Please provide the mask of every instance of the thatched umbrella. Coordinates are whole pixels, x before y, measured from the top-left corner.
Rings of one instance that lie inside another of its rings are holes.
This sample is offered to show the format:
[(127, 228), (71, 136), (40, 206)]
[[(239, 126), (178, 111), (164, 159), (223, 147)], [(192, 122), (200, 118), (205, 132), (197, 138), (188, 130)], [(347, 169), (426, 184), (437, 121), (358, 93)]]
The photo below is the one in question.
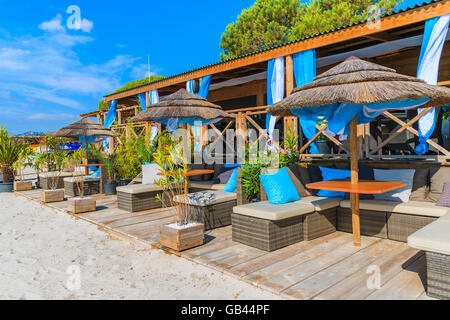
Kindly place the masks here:
[[(442, 106), (450, 103), (450, 89), (433, 85), (429, 85), (422, 80), (409, 76), (398, 74), (395, 70), (362, 60), (356, 57), (352, 57), (315, 78), (313, 82), (294, 89), (290, 96), (268, 108), (270, 114), (278, 116), (292, 116), (291, 109), (297, 109), (308, 108), (307, 111), (314, 112), (314, 107), (329, 106), (335, 104), (360, 105), (372, 105), (395, 101), (400, 102), (408, 100), (411, 108), (424, 108)], [(358, 184), (358, 160), (357, 129), (358, 113), (350, 123), (351, 165), (351, 184)], [(355, 192), (352, 203), (353, 223), (359, 226), (359, 210), (358, 206), (359, 198)], [(354, 230), (355, 244), (360, 242), (359, 227), (357, 231)], [(415, 105), (410, 101), (421, 101), (425, 103)]]
[[(64, 137), (73, 138), (84, 137), (85, 151), (85, 160), (87, 165), (88, 159), (88, 141), (87, 137), (96, 136), (116, 136), (116, 134), (111, 130), (87, 118), (83, 118), (79, 120), (54, 132), (49, 134), (49, 136), (54, 137)], [(87, 176), (89, 170), (87, 166), (85, 171)]]
[(155, 104), (131, 119), (132, 122), (151, 121), (161, 122), (163, 120), (174, 118), (192, 118), (206, 120), (211, 120), (234, 119), (234, 116), (227, 113), (222, 110), (221, 106), (211, 103), (197, 95), (188, 92), (184, 89), (181, 89), (174, 93), (161, 99), (159, 103)]

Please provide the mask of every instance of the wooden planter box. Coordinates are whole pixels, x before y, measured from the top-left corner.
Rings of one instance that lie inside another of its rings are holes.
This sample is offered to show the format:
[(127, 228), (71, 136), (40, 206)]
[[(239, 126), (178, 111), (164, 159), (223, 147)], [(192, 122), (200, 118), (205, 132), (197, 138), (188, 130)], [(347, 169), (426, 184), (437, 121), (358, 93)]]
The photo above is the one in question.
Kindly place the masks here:
[(14, 182), (14, 191), (27, 191), (32, 190), (32, 181), (18, 181)]
[(60, 202), (64, 201), (64, 190), (62, 189), (60, 190), (42, 190), (41, 195), (41, 201), (45, 203)]
[(204, 224), (198, 223), (194, 223), (184, 228), (176, 228), (176, 224), (166, 225), (161, 226), (160, 231), (160, 243), (161, 245), (172, 249), (177, 251), (181, 251), (189, 249), (198, 246), (203, 245), (204, 241)]
[(88, 212), (96, 211), (96, 200), (88, 197), (83, 197), (85, 198), (72, 198), (68, 200), (69, 204), (67, 210), (72, 213), (76, 214)]

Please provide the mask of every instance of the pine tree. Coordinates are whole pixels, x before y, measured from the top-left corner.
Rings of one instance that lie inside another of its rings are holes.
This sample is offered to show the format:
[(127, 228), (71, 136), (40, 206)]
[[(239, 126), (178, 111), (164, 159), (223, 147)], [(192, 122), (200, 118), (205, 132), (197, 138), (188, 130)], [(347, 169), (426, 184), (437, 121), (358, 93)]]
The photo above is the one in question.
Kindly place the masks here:
[(391, 11), (401, 1), (391, 0), (315, 0), (306, 5), (299, 0), (257, 0), (252, 7), (243, 10), (236, 22), (229, 24), (222, 36), (220, 46), (225, 51), (221, 55), (222, 60), (232, 59), (241, 55), (281, 44), (287, 41), (294, 41), (352, 24), (366, 21), (369, 16), (368, 7), (374, 4), (378, 6), (380, 15)]

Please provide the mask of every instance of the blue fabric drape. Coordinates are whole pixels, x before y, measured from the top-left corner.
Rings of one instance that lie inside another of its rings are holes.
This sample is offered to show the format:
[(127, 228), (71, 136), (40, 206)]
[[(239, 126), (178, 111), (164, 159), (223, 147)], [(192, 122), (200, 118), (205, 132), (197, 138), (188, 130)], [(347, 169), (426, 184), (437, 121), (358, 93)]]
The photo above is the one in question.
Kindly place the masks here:
[(144, 111), (147, 109), (146, 100), (146, 93), (139, 93), (138, 95), (139, 101), (143, 112)]
[[(302, 86), (313, 81), (313, 80), (316, 75), (316, 53), (314, 49), (309, 50), (294, 54), (293, 56), (294, 74), (296, 82), (296, 87)], [(321, 120), (318, 120), (314, 117), (299, 117), (299, 122), (302, 128), (304, 134), (308, 140), (312, 139), (317, 132), (316, 127), (316, 123)], [(318, 154), (319, 151), (315, 143), (311, 143), (310, 146), (310, 154)]]
[(105, 127), (110, 128), (112, 124), (113, 124), (116, 117), (117, 100), (113, 100), (111, 103), (110, 107), (107, 114), (105, 118), (104, 125)]
[(209, 92), (209, 89), (212, 77), (212, 75), (208, 75), (208, 76), (203, 77), (200, 85), (200, 89), (198, 95), (203, 98), (206, 100)]
[[(279, 58), (268, 60), (267, 83), (267, 102), (269, 106), (280, 101), (284, 98), (284, 94), (285, 88), (284, 84), (285, 80), (285, 76), (284, 57), (279, 57)], [(269, 114), (267, 114), (266, 119), (266, 129), (269, 136), (270, 141), (273, 137), (273, 131), (274, 131), (277, 119), (276, 117)]]
[[(436, 85), (438, 80), (439, 64), (443, 48), (447, 34), (450, 21), (450, 15), (432, 18), (426, 21), (425, 26), (423, 39), (418, 67), (417, 77), (425, 81), (429, 84)], [(427, 154), (429, 148), (426, 142), (435, 130), (436, 120), (436, 110), (434, 109), (430, 111), (420, 119), (418, 124), (419, 128), (419, 145), (415, 148), (415, 152), (419, 155)], [(418, 109), (418, 113), (422, 112), (423, 109)]]

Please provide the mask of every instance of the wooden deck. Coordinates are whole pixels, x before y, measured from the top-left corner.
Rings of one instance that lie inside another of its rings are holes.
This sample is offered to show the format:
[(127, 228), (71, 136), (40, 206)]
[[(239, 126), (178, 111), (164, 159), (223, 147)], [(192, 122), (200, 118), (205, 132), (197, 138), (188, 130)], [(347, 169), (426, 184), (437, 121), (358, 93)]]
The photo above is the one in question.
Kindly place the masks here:
[[(222, 272), (289, 299), (431, 299), (425, 295), (425, 254), (410, 247), (404, 243), (369, 237), (362, 237), (362, 247), (354, 247), (351, 234), (339, 232), (308, 242), (301, 242), (270, 253), (231, 241), (231, 226), (206, 232), (205, 245), (179, 253), (166, 248), (160, 248), (172, 253)], [(159, 209), (135, 213), (129, 213), (117, 208), (116, 196), (96, 195), (98, 211), (75, 216), (98, 225), (100, 230), (106, 231), (113, 236), (145, 246), (159, 248), (159, 226), (175, 221), (174, 212), (167, 209)], [(381, 271), (381, 289), (369, 289), (367, 283), (374, 266)], [(40, 190), (16, 193), (39, 202)], [(67, 202), (47, 204), (51, 207), (66, 212)]]

